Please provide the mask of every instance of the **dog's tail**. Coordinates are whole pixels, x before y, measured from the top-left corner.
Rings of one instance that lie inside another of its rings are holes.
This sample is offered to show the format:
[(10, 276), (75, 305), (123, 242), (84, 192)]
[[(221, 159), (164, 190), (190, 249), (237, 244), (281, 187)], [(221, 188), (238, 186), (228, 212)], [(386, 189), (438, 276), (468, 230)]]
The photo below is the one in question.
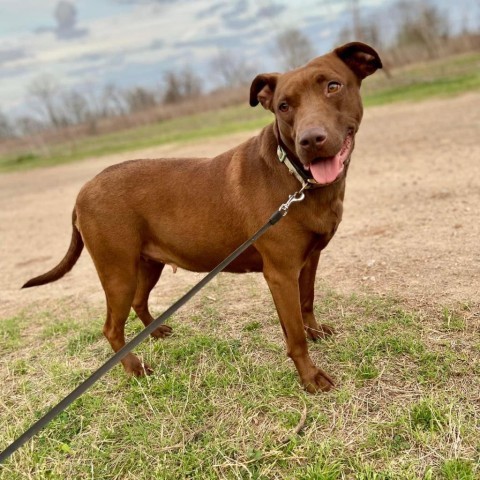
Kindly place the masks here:
[(76, 226), (76, 212), (74, 208), (72, 216), (72, 224), (73, 228), (70, 246), (66, 254), (59, 264), (49, 271), (37, 277), (31, 279), (24, 284), (21, 288), (27, 288), (46, 284), (58, 280), (71, 270), (80, 256), (84, 246), (82, 238), (79, 231)]

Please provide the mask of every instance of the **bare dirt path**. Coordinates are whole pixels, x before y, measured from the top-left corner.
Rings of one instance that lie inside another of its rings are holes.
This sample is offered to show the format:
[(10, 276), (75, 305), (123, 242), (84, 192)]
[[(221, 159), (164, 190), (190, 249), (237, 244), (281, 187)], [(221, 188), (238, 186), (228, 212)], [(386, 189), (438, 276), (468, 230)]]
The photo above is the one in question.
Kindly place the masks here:
[[(322, 255), (319, 275), (336, 289), (343, 291), (367, 290), (380, 293), (391, 293), (414, 302), (447, 305), (465, 302), (478, 308), (480, 284), (480, 108), (480, 93), (472, 93), (457, 98), (432, 100), (416, 104), (398, 104), (368, 109), (360, 132), (348, 180), (344, 220), (335, 238)], [(255, 133), (250, 132), (186, 145), (170, 145), (143, 151), (88, 160), (71, 165), (0, 175), (0, 317), (12, 316), (27, 307), (48, 308), (62, 299), (96, 305), (103, 302), (103, 294), (88, 254), (84, 253), (72, 273), (59, 282), (34, 289), (18, 290), (26, 280), (51, 268), (65, 254), (70, 238), (70, 216), (76, 195), (82, 184), (106, 166), (131, 158), (171, 156), (213, 156), (239, 143)], [(185, 272), (172, 275), (169, 271), (161, 280), (156, 292), (185, 291), (185, 283), (192, 285), (199, 275)]]

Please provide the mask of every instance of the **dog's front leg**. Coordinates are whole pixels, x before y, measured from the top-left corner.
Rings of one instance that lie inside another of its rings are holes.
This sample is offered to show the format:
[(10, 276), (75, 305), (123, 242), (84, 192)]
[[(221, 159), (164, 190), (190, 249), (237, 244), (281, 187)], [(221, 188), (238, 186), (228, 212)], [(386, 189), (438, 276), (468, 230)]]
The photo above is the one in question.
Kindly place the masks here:
[(308, 337), (314, 341), (328, 337), (335, 333), (334, 328), (326, 324), (318, 324), (315, 317), (313, 308), (314, 300), (314, 295), (315, 279), (321, 250), (316, 248), (310, 255), (301, 271), (299, 280), (301, 307), (304, 327)]
[(294, 362), (304, 387), (311, 393), (330, 390), (334, 385), (332, 378), (326, 373), (317, 367), (309, 356), (302, 315), (299, 285), (299, 270), (295, 268), (280, 269), (272, 263), (264, 262), (263, 272), (273, 297), (287, 344), (287, 354)]

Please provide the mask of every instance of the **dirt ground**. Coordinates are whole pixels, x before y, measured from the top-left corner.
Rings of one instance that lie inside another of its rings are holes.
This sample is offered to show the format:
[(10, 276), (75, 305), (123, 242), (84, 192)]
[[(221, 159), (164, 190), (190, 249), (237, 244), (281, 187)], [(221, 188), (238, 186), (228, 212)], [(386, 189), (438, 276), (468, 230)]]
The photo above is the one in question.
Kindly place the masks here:
[[(367, 109), (358, 137), (348, 180), (344, 219), (336, 236), (323, 254), (318, 275), (338, 291), (367, 291), (393, 294), (417, 305), (447, 306), (465, 302), (478, 311), (480, 283), (480, 108), (480, 92), (449, 99), (437, 99), (414, 104), (397, 104)], [(33, 289), (19, 290), (24, 281), (51, 268), (66, 252), (71, 236), (70, 217), (76, 195), (83, 183), (107, 166), (127, 159), (170, 156), (212, 156), (237, 144), (256, 132), (250, 132), (184, 145), (169, 145), (147, 150), (83, 161), (76, 164), (0, 175), (0, 318), (10, 317), (27, 308), (47, 310), (60, 300), (102, 305), (103, 294), (88, 253), (84, 253), (72, 272), (56, 283)], [(167, 272), (156, 287), (154, 299), (168, 292), (185, 291), (185, 284), (192, 285), (201, 276), (189, 272)]]

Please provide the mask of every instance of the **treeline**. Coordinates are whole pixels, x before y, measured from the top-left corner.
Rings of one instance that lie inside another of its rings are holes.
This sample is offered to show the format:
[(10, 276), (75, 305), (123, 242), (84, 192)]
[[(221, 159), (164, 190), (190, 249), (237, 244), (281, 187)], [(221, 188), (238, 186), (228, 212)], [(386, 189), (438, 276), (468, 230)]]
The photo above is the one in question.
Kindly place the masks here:
[[(207, 109), (213, 109), (240, 101), (245, 98), (245, 88), (256, 74), (257, 66), (225, 50), (221, 50), (211, 62), (208, 85), (217, 84), (215, 91), (205, 92), (203, 79), (189, 67), (182, 70), (165, 72), (157, 88), (138, 86), (122, 89), (110, 83), (102, 88), (64, 89), (53, 76), (40, 76), (30, 84), (27, 94), (31, 113), (12, 120), (0, 112), (0, 140), (37, 136), (41, 134), (43, 143), (69, 137), (96, 134), (160, 120)], [(469, 30), (466, 16), (464, 27), (454, 32), (447, 13), (427, 1), (399, 0), (385, 19), (378, 16), (362, 18), (361, 0), (347, 0), (351, 16), (348, 23), (340, 32), (336, 43), (358, 40), (370, 43), (381, 51), (388, 74), (389, 67), (421, 60), (429, 60), (452, 54), (480, 48), (480, 34)], [(299, 29), (287, 29), (276, 36), (273, 49), (280, 70), (294, 68), (306, 62), (317, 54), (311, 40)]]
[[(164, 72), (162, 79), (156, 87), (137, 86), (122, 89), (113, 84), (108, 84), (100, 89), (92, 85), (79, 89), (65, 89), (53, 75), (43, 75), (35, 78), (26, 91), (30, 113), (12, 120), (0, 111), (0, 140), (37, 134), (49, 130), (63, 130), (69, 127), (82, 125), (87, 133), (96, 134), (107, 119), (121, 119), (117, 122), (120, 127), (151, 121), (156, 121), (172, 116), (169, 106), (187, 103), (205, 95), (204, 80), (188, 66), (181, 70)], [(240, 87), (249, 83), (254, 76), (255, 68), (242, 58), (236, 58), (227, 51), (221, 50), (211, 62), (211, 77), (215, 78), (216, 92), (221, 91), (228, 87)], [(159, 106), (167, 107), (165, 115), (150, 115), (150, 120), (146, 116), (137, 114), (154, 110)], [(223, 103), (229, 100), (223, 91)]]
[(381, 11), (375, 15), (365, 18), (361, 16), (360, 0), (350, 0), (350, 9), (352, 17), (352, 22), (343, 28), (339, 35), (339, 43), (356, 39), (373, 45), (381, 51), (386, 64), (398, 66), (414, 62), (437, 59), (446, 56), (480, 49), (480, 35), (478, 28), (480, 9), (477, 13), (477, 18), (472, 21), (476, 22), (477, 28), (470, 27), (471, 12), (464, 12), (462, 19), (462, 25), (452, 25), (448, 12), (443, 11), (429, 1), (399, 0), (389, 10), (387, 15)]
[(98, 121), (105, 118), (125, 116), (149, 109), (163, 103), (167, 104), (176, 103), (202, 94), (202, 80), (189, 69), (179, 72), (167, 72), (165, 76), (164, 85), (155, 89), (139, 86), (125, 89), (121, 89), (113, 84), (108, 84), (99, 90), (92, 87), (81, 90), (77, 89), (64, 90), (53, 75), (45, 75), (38, 77), (29, 85), (27, 95), (32, 114), (18, 118), (13, 126), (4, 115), (0, 115), (0, 138), (17, 134), (28, 135), (36, 133), (46, 128), (60, 129), (74, 125), (85, 124), (92, 134), (96, 132)]

